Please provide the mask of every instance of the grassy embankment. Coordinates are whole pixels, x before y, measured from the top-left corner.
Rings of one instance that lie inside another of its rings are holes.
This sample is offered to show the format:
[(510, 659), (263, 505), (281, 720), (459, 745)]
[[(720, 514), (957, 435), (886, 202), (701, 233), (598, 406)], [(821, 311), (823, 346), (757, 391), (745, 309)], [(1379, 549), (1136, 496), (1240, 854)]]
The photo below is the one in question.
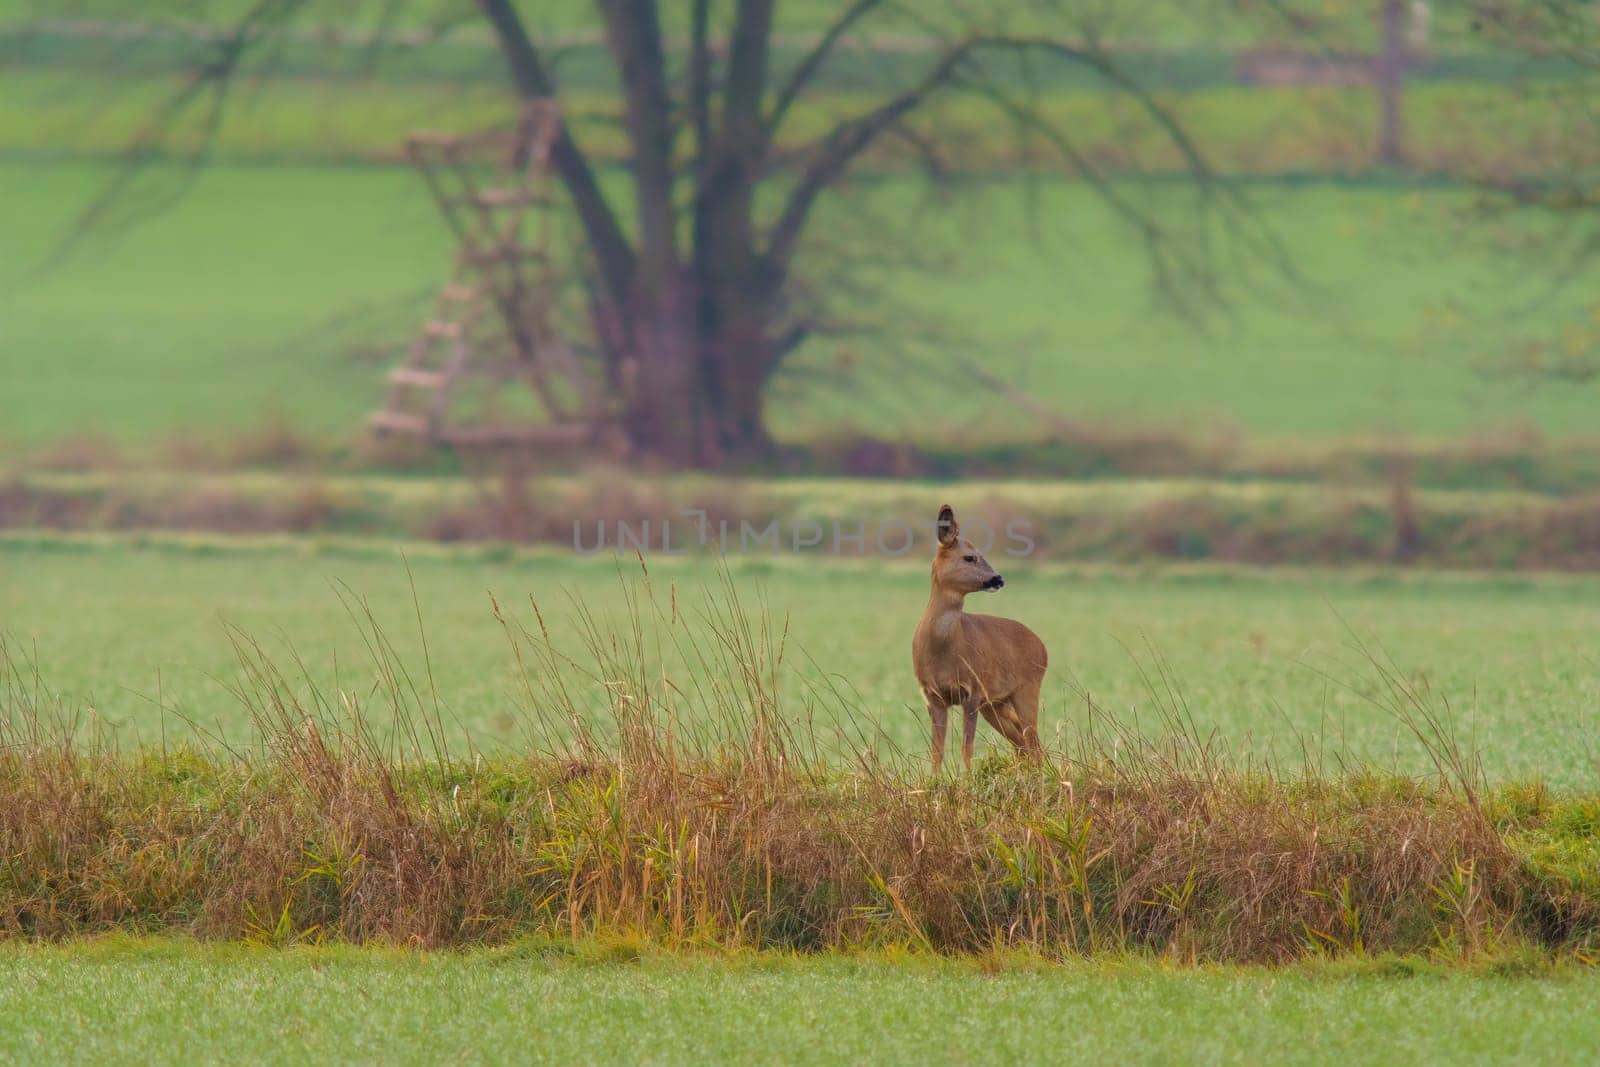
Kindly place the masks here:
[[(1453, 959), (1521, 952), (1590, 956), (1600, 935), (1595, 797), (1585, 792), (1553, 792), (1540, 780), (1491, 786), (1477, 747), (1480, 735), (1433, 686), (1358, 637), (1349, 681), (1321, 671), (1323, 686), (1346, 686), (1421, 753), (1427, 772), (1407, 778), (1307, 730), (1294, 735), (1297, 750), (1239, 749), (1214, 733), (1172, 663), (1153, 647), (1127, 669), (1145, 688), (1144, 704), (1124, 711), (1085, 691), (1082, 716), (1046, 723), (1053, 751), (1039, 766), (990, 755), (965, 774), (929, 780), (917, 746), (896, 744), (836, 665), (787, 654), (788, 624), (745, 609), (730, 571), (712, 588), (680, 588), (662, 573), (624, 581), (613, 611), (588, 596), (568, 616), (490, 599), (512, 669), (504, 681), (520, 736), (507, 748), (460, 740), (461, 712), (435, 674), (435, 647), (403, 652), (353, 592), (344, 600), (368, 653), (365, 665), (274, 651), (233, 629), (234, 670), (219, 681), (249, 720), (244, 734), (176, 710), (157, 687), (158, 738), (122, 745), (96, 707), (50, 688), (14, 645), (7, 649), (0, 765), (0, 833), (10, 844), (0, 879), (0, 930), (49, 939), (113, 930), (170, 931), (279, 944), (336, 939), (467, 946), (531, 935), (580, 939), (619, 933), (665, 944), (814, 951), (891, 944), (964, 955), (1017, 945), (1048, 958), (1134, 951), (1188, 961), (1293, 961), (1310, 955), (1431, 954)], [(1066, 658), (1073, 652), (1042, 620), (1032, 619)]]

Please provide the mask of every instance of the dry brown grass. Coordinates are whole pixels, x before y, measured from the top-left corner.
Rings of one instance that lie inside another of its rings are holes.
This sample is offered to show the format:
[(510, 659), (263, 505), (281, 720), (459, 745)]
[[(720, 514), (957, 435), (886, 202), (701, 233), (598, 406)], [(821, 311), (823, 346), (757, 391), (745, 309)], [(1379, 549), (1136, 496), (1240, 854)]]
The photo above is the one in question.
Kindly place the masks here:
[(204, 486), (152, 493), (129, 487), (86, 486), (65, 488), (40, 486), (23, 479), (0, 480), (0, 527), (69, 531), (88, 530), (174, 530), (245, 534), (280, 532), (306, 533), (341, 524), (358, 529), (366, 516), (316, 478), (297, 478), (270, 495)]
[(745, 499), (735, 482), (713, 482), (688, 492), (674, 491), (646, 477), (612, 467), (590, 465), (580, 483), (557, 489), (539, 484), (534, 458), (515, 451), (470, 465), (472, 501), (439, 510), (424, 520), (423, 536), (440, 541), (501, 541), (554, 544), (572, 548), (576, 541), (591, 547), (598, 541), (597, 529), (603, 529), (614, 542), (619, 522), (637, 533), (654, 529), (652, 545), (659, 544), (665, 520), (680, 531), (674, 546), (679, 548), (696, 522), (686, 517), (685, 511), (699, 511), (708, 529), (715, 530), (719, 522), (755, 521), (762, 513)]
[[(1548, 795), (1509, 803), (1485, 798), (1473, 763), (1403, 677), (1378, 667), (1382, 696), (1435, 753), (1439, 774), (1423, 781), (1376, 773), (1232, 766), (1190, 723), (1177, 697), (1155, 701), (1165, 727), (1151, 735), (1098, 714), (1093, 728), (1038, 766), (992, 757), (968, 775), (936, 778), (870, 734), (858, 737), (853, 762), (824, 763), (816, 739), (842, 695), (820, 684), (805, 708), (779, 707), (775, 681), (785, 662), (781, 631), (743, 609), (734, 589), (691, 610), (646, 578), (630, 588), (631, 616), (614, 628), (574, 608), (581, 657), (560, 652), (535, 604), (525, 625), (497, 605), (517, 666), (532, 745), (521, 757), (448, 750), (426, 664), (403, 664), (373, 626), (373, 685), (363, 693), (320, 691), (241, 634), (235, 696), (253, 712), (257, 737), (243, 748), (194, 732), (184, 744), (122, 752), (52, 700), (34, 669), (8, 650), (0, 773), (0, 933), (51, 939), (110, 929), (172, 930), (277, 943), (329, 938), (443, 945), (618, 931), (667, 944), (804, 949), (894, 943), (959, 954), (1017, 945), (1048, 955), (1139, 950), (1190, 960), (1286, 961), (1310, 953), (1477, 952), (1516, 940), (1586, 948), (1600, 921), (1587, 890), (1560, 887), (1561, 862), (1513, 843), (1557, 824)], [(659, 653), (670, 645), (698, 669), (673, 678)], [(1150, 690), (1173, 693), (1158, 660)]]
[[(754, 465), (746, 473), (951, 479), (1072, 478), (1168, 478), (1283, 481), (1358, 486), (1390, 486), (1398, 461), (1417, 488), (1528, 490), (1552, 494), (1579, 494), (1600, 489), (1600, 443), (1592, 436), (1549, 437), (1526, 423), (1488, 425), (1455, 439), (1398, 440), (1388, 435), (1301, 442), (1249, 438), (1238, 426), (1224, 422), (1202, 429), (1072, 417), (1047, 408), (1022, 413), (1010, 436), (989, 439), (978, 429), (948, 435), (949, 446), (838, 432), (786, 445), (769, 466)], [(297, 423), (291, 413), (267, 406), (250, 421), (228, 430), (175, 428), (148, 446), (114, 440), (91, 431), (38, 443), (2, 442), (15, 470), (111, 471), (158, 467), (169, 470), (316, 469), (329, 473), (484, 470), (497, 466), (506, 453), (453, 455), (410, 437), (318, 434)], [(584, 452), (540, 450), (536, 455), (510, 455), (511, 465), (527, 472), (571, 472), (593, 456)]]
[(178, 429), (170, 433), (157, 448), (159, 462), (168, 469), (202, 471), (298, 467), (329, 460), (328, 442), (317, 440), (298, 427), (287, 413), (275, 408), (266, 408), (249, 424), (224, 433)]
[(91, 432), (86, 432), (55, 440), (34, 449), (15, 447), (6, 449), (14, 465), (25, 468), (58, 471), (116, 471), (124, 469), (129, 465), (129, 459), (122, 446), (108, 438)]
[(1547, 438), (1531, 426), (1515, 424), (1482, 429), (1455, 440), (1397, 442), (1391, 438), (1349, 438), (1328, 442), (1251, 441), (1238, 427), (1223, 424), (1202, 432), (1164, 426), (1139, 426), (1120, 421), (1086, 421), (1052, 413), (1040, 419), (1037, 438), (988, 442), (971, 434), (955, 434), (949, 448), (884, 441), (870, 436), (841, 437), (794, 447), (791, 460), (797, 468), (824, 474), (981, 479), (1026, 477), (1105, 478), (1198, 478), (1267, 480), (1357, 486), (1390, 485), (1397, 460), (1408, 468), (1410, 481), (1420, 488), (1515, 489), (1554, 493), (1582, 493), (1600, 486), (1600, 454), (1592, 437)]

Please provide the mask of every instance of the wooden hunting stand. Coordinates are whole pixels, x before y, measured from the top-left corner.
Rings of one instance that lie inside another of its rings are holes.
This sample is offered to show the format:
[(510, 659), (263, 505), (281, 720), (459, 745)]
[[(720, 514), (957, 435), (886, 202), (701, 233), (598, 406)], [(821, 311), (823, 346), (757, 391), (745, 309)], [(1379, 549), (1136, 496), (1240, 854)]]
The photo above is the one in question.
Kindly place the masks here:
[(550, 150), (560, 130), (560, 109), (552, 99), (527, 103), (512, 128), (465, 136), (417, 132), (406, 140), (406, 155), (419, 170), (459, 244), (452, 278), (439, 290), (432, 317), (424, 323), (402, 363), (389, 371), (386, 405), (368, 419), (375, 433), (411, 436), (435, 445), (463, 448), (522, 446), (583, 446), (615, 439), (615, 426), (599, 407), (599, 391), (582, 370), (574, 350), (558, 331), (557, 312), (563, 285), (572, 280), (555, 261), (556, 179), (550, 168)]

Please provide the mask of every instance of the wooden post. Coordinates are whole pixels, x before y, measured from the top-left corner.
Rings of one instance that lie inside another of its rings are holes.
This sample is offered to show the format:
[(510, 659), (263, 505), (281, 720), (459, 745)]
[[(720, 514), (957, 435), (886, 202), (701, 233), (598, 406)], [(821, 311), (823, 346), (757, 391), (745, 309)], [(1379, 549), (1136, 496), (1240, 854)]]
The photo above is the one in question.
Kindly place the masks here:
[(1382, 0), (1382, 41), (1375, 67), (1375, 82), (1379, 96), (1380, 118), (1378, 161), (1386, 165), (1402, 166), (1405, 161), (1403, 138), (1403, 101), (1405, 76), (1408, 56), (1405, 39), (1407, 29), (1406, 0)]

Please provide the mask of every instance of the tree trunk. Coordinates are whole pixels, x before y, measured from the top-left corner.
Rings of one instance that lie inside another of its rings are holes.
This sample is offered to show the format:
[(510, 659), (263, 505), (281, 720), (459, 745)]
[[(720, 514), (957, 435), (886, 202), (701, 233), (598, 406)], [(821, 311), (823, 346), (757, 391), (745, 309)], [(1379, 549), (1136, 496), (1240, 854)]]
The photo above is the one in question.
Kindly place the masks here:
[(730, 320), (722, 322), (708, 341), (706, 356), (707, 391), (717, 415), (715, 429), (718, 446), (725, 457), (769, 458), (774, 446), (766, 428), (763, 400), (764, 389), (777, 363), (768, 334), (767, 325), (758, 313), (747, 310)]
[(634, 449), (676, 465), (716, 467), (738, 459), (763, 458), (773, 446), (764, 424), (763, 391), (777, 360), (772, 357), (764, 318), (756, 307), (742, 304), (719, 310), (715, 301), (697, 300), (697, 287), (682, 273), (660, 292), (638, 296), (626, 316), (627, 330), (619, 360), (625, 403), (624, 426)]
[(706, 398), (703, 387), (703, 348), (697, 327), (696, 305), (685, 279), (674, 275), (656, 292), (636, 295), (626, 316), (627, 336), (621, 362), (624, 368), (625, 427), (635, 449), (655, 455), (673, 464), (694, 465), (716, 461), (705, 454)]

